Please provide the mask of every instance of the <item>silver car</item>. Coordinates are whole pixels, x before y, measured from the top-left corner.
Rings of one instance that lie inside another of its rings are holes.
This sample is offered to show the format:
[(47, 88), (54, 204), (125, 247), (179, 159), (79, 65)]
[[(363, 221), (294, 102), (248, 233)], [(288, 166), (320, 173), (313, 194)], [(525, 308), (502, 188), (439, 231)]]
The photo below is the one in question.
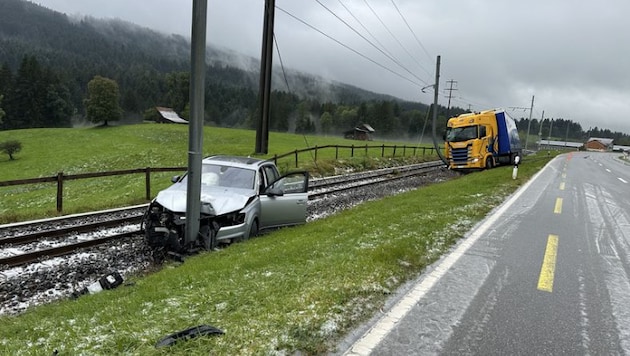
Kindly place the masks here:
[(173, 185), (158, 193), (157, 197), (151, 202), (143, 220), (144, 229), (148, 244), (154, 248), (177, 252), (183, 252), (199, 248), (213, 249), (220, 242), (242, 241), (258, 234), (260, 230), (305, 223), (308, 193), (308, 172), (293, 172), (281, 177), (274, 162), (254, 158), (233, 156), (212, 156), (202, 160), (200, 223), (199, 237), (195, 240), (186, 244), (184, 239), (186, 219), (187, 175), (173, 177)]

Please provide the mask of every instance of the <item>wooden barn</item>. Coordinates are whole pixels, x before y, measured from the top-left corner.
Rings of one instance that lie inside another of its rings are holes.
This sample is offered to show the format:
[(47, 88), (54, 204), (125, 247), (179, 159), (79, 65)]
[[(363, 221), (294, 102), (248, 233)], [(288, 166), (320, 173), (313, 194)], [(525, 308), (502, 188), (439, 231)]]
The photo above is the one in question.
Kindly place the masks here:
[(614, 146), (613, 143), (613, 139), (607, 138), (589, 138), (589, 140), (584, 144), (584, 148), (588, 151), (602, 151), (600, 152), (612, 151)]
[(344, 138), (349, 139), (359, 140), (372, 141), (372, 134), (376, 131), (368, 124), (361, 124), (356, 127), (352, 130), (344, 132)]
[(188, 124), (188, 121), (180, 117), (179, 116), (173, 109), (164, 107), (156, 107), (156, 111), (157, 110), (159, 114), (159, 118), (156, 118), (156, 122), (161, 123), (171, 123), (184, 124)]

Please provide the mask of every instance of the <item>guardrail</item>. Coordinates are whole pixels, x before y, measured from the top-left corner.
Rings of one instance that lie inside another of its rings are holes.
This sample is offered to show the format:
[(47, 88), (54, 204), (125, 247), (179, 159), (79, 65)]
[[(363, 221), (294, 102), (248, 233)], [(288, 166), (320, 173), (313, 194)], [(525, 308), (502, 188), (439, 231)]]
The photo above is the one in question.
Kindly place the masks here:
[[(56, 197), (56, 209), (60, 214), (63, 210), (63, 189), (65, 181), (112, 176), (126, 175), (131, 174), (145, 174), (145, 185), (146, 201), (151, 200), (151, 173), (164, 172), (185, 171), (188, 167), (147, 167), (134, 169), (103, 172), (75, 174), (68, 175), (60, 172), (55, 176), (25, 179), (5, 181), (0, 181), (0, 187), (54, 182), (57, 184)], [(417, 152), (422, 151), (422, 155), (426, 155), (428, 150), (432, 155), (435, 149), (428, 147), (375, 145), (375, 146), (366, 145), (362, 146), (348, 145), (327, 145), (297, 150), (279, 155), (274, 155), (271, 159), (277, 164), (279, 159), (294, 156), (295, 164), (296, 168), (299, 167), (299, 154), (314, 151), (314, 155), (313, 159), (317, 161), (318, 152), (322, 150), (335, 148), (335, 159), (339, 158), (340, 149), (342, 150), (346, 149), (350, 150), (350, 157), (354, 157), (359, 151), (365, 152), (365, 156), (372, 150), (379, 149), (381, 157), (385, 156), (386, 150), (391, 150), (391, 156), (394, 157), (398, 154), (404, 156), (409, 153), (415, 156)]]

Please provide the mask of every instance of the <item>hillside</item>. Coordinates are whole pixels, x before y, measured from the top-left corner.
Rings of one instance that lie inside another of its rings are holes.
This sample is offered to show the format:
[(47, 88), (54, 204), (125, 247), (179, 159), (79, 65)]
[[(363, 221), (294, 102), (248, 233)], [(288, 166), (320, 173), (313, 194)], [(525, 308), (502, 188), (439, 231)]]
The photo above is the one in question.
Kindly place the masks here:
[[(190, 44), (186, 38), (178, 35), (168, 35), (119, 20), (101, 20), (90, 17), (74, 18), (24, 0), (0, 0), (0, 63), (5, 63), (15, 72), (25, 55), (35, 55), (40, 63), (62, 73), (76, 83), (78, 87), (71, 91), (76, 94), (96, 74), (117, 80), (122, 85), (148, 79), (136, 77), (142, 73), (166, 73), (174, 71), (187, 71), (189, 67)], [(259, 60), (227, 50), (209, 46), (207, 54), (210, 70), (208, 78), (211, 83), (258, 89)], [(287, 69), (288, 80), (291, 92), (303, 98), (316, 99), (320, 101), (356, 101), (394, 99), (389, 96), (374, 93), (341, 83), (332, 83), (321, 78)], [(274, 88), (288, 92), (280, 68), (274, 72)]]

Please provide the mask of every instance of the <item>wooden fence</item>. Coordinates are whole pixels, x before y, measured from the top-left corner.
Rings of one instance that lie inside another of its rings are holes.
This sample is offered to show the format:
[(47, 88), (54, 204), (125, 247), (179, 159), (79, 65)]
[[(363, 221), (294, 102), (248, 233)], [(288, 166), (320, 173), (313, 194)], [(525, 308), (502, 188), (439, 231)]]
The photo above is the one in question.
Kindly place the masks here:
[(398, 155), (404, 157), (407, 155), (416, 156), (422, 150), (422, 156), (426, 155), (428, 150), (430, 155), (436, 154), (434, 147), (427, 147), (388, 145), (371, 145), (366, 144), (357, 146), (353, 145), (334, 145), (316, 146), (309, 148), (297, 150), (280, 155), (275, 155), (272, 159), (277, 165), (279, 159), (294, 156), (295, 167), (299, 168), (299, 153), (314, 152), (313, 159), (317, 161), (319, 151), (331, 149), (335, 149), (335, 160), (339, 159), (339, 151), (350, 150), (350, 157), (354, 157), (355, 153), (362, 152), (367, 156), (369, 152), (375, 150), (380, 151), (380, 156), (385, 158), (386, 152), (391, 151), (391, 157), (395, 157)]
[[(147, 201), (152, 199), (151, 190), (151, 173), (164, 172), (178, 172), (185, 171), (188, 167), (167, 167), (155, 168), (147, 167), (134, 169), (103, 172), (75, 174), (69, 175), (60, 172), (55, 176), (6, 181), (0, 181), (0, 187), (56, 182), (57, 186), (56, 208), (58, 212), (63, 212), (63, 189), (65, 181), (112, 176), (126, 175), (131, 174), (145, 174), (145, 192)], [(375, 146), (366, 145), (362, 146), (326, 145), (328, 146), (317, 146), (305, 149), (297, 150), (281, 155), (274, 155), (271, 159), (277, 164), (279, 159), (294, 156), (295, 166), (299, 168), (299, 154), (314, 151), (313, 159), (317, 161), (318, 152), (324, 150), (331, 149), (335, 149), (335, 159), (338, 159), (340, 151), (349, 150), (351, 158), (360, 152), (367, 154), (371, 150), (380, 150), (381, 157), (385, 157), (387, 150), (391, 150), (391, 156), (404, 156), (408, 154), (414, 156), (421, 151), (423, 156), (429, 151), (429, 154), (434, 154), (434, 148), (406, 146), (389, 146), (385, 145)]]

